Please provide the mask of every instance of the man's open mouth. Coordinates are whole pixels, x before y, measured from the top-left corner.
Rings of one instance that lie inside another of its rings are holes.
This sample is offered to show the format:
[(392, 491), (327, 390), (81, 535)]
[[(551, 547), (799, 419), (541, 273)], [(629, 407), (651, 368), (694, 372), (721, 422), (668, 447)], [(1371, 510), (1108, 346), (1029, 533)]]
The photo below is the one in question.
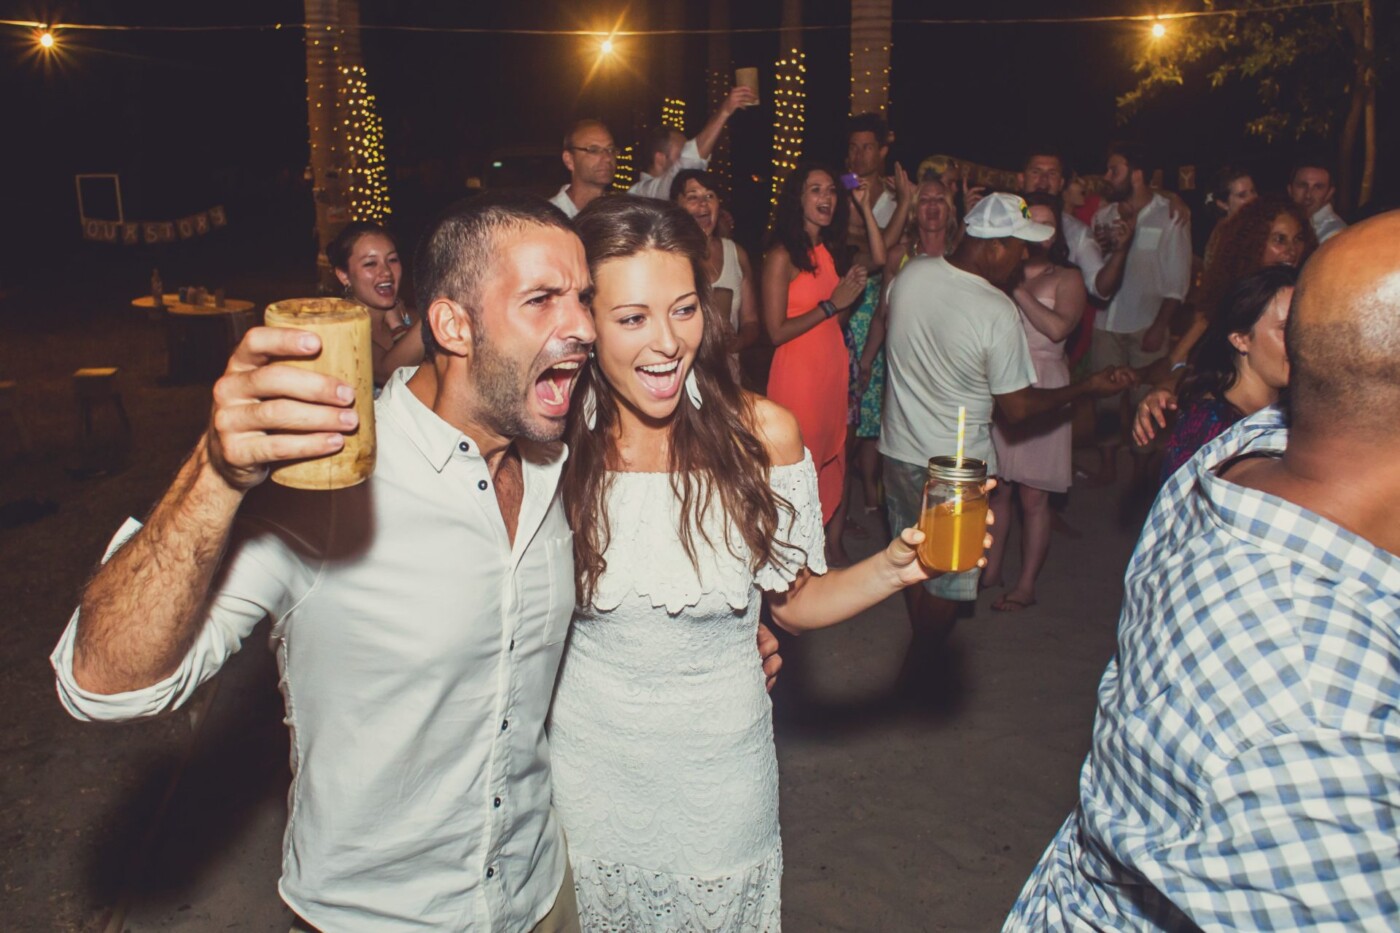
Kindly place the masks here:
[(535, 383), (535, 391), (547, 414), (561, 416), (567, 413), (573, 386), (580, 370), (580, 362), (571, 360), (558, 362), (544, 371)]

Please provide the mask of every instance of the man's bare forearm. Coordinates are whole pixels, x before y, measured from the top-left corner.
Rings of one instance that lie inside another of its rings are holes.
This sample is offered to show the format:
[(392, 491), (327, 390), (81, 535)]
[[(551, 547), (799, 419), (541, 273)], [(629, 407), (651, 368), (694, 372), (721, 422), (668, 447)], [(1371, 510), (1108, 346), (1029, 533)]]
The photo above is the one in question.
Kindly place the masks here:
[(1094, 290), (1101, 299), (1107, 301), (1112, 299), (1122, 284), (1127, 255), (1127, 249), (1115, 249), (1110, 254), (1096, 276)]
[(146, 688), (175, 672), (198, 632), (209, 588), (222, 557), (243, 493), (229, 485), (210, 463), (206, 440), (202, 439), (140, 531), (101, 568), (84, 591), (74, 649), (73, 673), (76, 683), (85, 690), (103, 695)]

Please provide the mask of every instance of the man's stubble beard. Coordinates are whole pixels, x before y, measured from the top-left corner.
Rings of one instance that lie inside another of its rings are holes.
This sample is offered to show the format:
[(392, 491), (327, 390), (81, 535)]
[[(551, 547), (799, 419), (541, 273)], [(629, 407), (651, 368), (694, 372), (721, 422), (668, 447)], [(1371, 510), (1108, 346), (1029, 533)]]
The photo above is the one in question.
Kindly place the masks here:
[(527, 393), (532, 390), (523, 366), (517, 360), (498, 352), (486, 336), (483, 328), (476, 327), (474, 337), (474, 356), (470, 369), (470, 377), (474, 387), (479, 421), (502, 437), (545, 443), (559, 440), (563, 435), (564, 421), (533, 417), (528, 408)]

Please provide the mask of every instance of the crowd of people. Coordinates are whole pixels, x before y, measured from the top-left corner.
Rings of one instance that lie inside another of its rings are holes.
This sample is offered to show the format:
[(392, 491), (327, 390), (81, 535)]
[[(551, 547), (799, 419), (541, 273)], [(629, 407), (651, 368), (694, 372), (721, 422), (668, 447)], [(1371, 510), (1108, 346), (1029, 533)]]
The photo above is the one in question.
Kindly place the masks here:
[[(280, 893), (304, 930), (779, 930), (782, 854), (769, 686), (781, 662), (770, 623), (791, 634), (839, 624), (897, 592), (906, 599), (917, 656), (940, 649), (962, 605), (995, 587), (994, 610), (1032, 607), (1062, 501), (1074, 484), (1075, 413), (1090, 413), (1106, 480), (1125, 444), (1142, 476), (1160, 444), (1162, 490), (1128, 570), (1118, 653), (1105, 678), (1079, 801), (1007, 919), (1008, 930), (1342, 927), (1400, 923), (1396, 761), (1400, 759), (1400, 568), (1392, 406), (1400, 400), (1400, 214), (1383, 215), (1341, 235), (1326, 167), (1300, 164), (1283, 199), (1227, 169), (1212, 196), (1222, 215), (1196, 288), (1186, 205), (1151, 186), (1154, 166), (1138, 145), (1111, 145), (1098, 187), (1049, 147), (1028, 151), (1015, 192), (971, 186), (954, 159), (931, 157), (912, 175), (889, 162), (889, 132), (877, 116), (852, 119), (844, 168), (801, 163), (784, 179), (761, 260), (733, 242), (722, 185), (707, 165), (727, 121), (754, 93), (737, 87), (694, 139), (662, 128), (644, 146), (645, 170), (628, 195), (611, 195), (618, 149), (607, 125), (583, 119), (564, 134), (561, 158), (570, 178), (552, 199), (493, 191), (447, 208), (415, 253), (411, 310), (394, 239), (376, 224), (349, 225), (326, 252), (347, 297), (371, 310), (379, 456), (364, 485), (313, 495), (264, 485), (271, 464), (338, 451), (357, 424), (348, 385), (277, 361), (315, 355), (315, 337), (275, 327), (250, 330), (215, 388), (211, 426), (149, 518), (121, 529), (52, 656), (63, 704), (78, 718), (122, 721), (183, 704), (269, 615), (292, 735), (293, 773)], [(986, 465), (995, 526), (977, 568), (942, 574), (917, 559), (929, 459), (955, 452)], [(775, 348), (764, 395), (750, 390), (738, 354), (766, 339)], [(846, 554), (844, 535), (877, 533), (886, 518), (889, 543), (860, 562)], [(1006, 529), (1021, 524), (1019, 569), (1011, 578)]]

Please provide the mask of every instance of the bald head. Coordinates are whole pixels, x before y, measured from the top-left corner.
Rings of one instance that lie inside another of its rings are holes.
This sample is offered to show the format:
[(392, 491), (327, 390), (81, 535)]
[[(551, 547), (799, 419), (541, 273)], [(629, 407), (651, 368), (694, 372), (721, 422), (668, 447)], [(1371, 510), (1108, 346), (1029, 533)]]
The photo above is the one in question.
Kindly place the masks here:
[(1400, 408), (1400, 253), (1394, 246), (1400, 242), (1400, 211), (1393, 211), (1353, 226), (1330, 240), (1307, 262), (1299, 279), (1287, 327), (1287, 343), (1291, 366), (1290, 387), (1293, 429), (1319, 433), (1394, 432), (1396, 410)]

